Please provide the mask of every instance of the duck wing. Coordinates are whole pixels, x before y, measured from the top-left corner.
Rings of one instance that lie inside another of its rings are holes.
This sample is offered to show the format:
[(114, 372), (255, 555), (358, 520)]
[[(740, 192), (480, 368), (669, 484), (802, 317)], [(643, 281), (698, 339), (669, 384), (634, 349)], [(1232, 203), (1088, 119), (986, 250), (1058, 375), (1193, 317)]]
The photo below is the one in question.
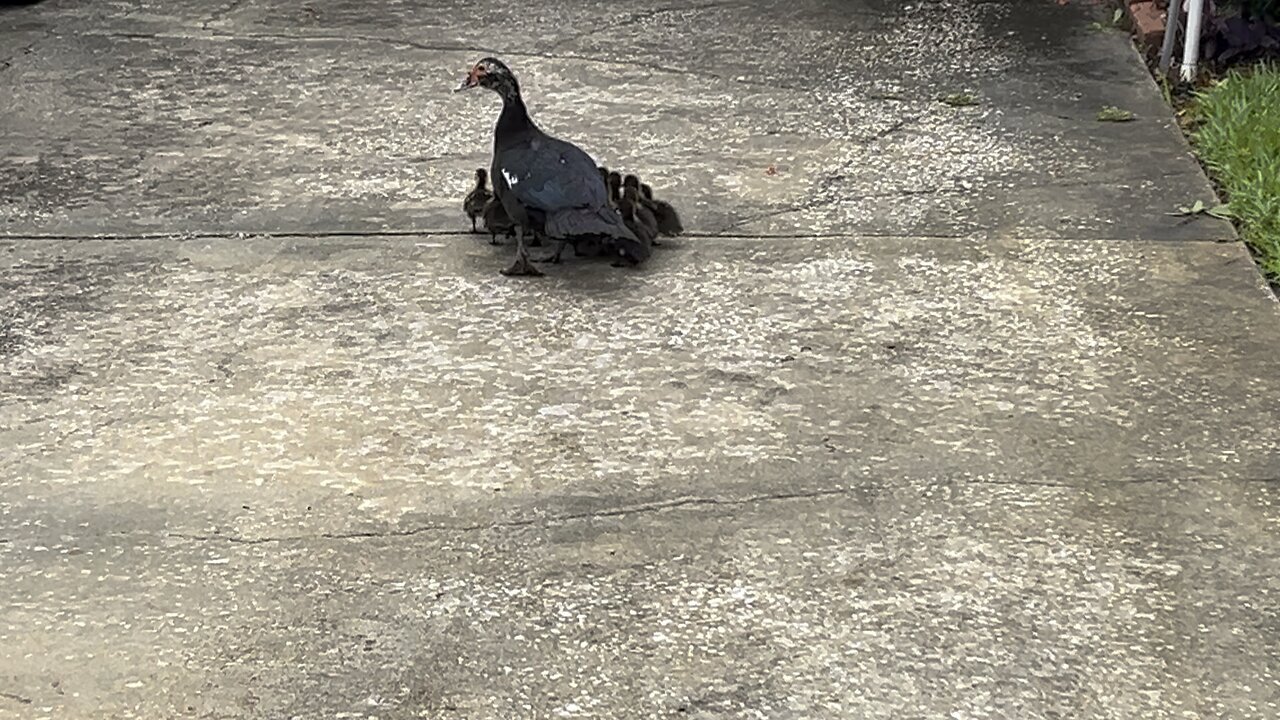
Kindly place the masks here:
[(536, 132), (521, 142), (499, 150), (494, 160), (495, 181), (501, 178), (505, 193), (510, 193), (521, 206), (549, 213), (572, 208), (596, 208), (606, 206), (607, 192), (594, 161), (587, 153), (571, 143)]

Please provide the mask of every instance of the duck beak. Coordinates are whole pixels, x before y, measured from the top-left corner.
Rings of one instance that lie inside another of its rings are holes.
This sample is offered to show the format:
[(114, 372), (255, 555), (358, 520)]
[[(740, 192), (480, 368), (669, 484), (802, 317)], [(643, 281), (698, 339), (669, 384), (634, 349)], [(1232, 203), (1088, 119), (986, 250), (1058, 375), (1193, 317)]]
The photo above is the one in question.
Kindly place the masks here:
[(473, 68), (464, 79), (453, 91), (455, 93), (471, 89), (479, 85), (479, 79), (480, 75), (477, 71), (477, 68)]

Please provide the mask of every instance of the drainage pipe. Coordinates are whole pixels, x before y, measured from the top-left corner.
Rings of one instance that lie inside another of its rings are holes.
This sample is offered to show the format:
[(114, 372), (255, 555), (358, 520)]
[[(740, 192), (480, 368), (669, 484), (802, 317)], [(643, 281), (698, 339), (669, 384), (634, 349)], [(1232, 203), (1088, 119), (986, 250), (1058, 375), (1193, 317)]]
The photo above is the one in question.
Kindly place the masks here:
[(1187, 24), (1184, 41), (1183, 56), (1181, 67), (1181, 77), (1186, 82), (1193, 82), (1196, 75), (1197, 65), (1199, 57), (1201, 28), (1203, 16), (1204, 0), (1188, 0), (1187, 5), (1188, 9)]

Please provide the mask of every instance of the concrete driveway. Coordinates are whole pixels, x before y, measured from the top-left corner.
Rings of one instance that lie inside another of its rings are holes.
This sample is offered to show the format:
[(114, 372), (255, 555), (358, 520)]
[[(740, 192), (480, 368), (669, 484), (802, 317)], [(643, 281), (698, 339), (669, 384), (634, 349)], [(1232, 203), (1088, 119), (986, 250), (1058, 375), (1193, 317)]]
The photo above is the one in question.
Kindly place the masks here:
[[(1168, 213), (1212, 192), (1125, 35), (1105, 28), (1110, 10), (1074, 0), (589, 2), (121, 1), (53, 0), (0, 13), (0, 718), (1273, 718), (1280, 714), (1280, 506), (1280, 311), (1228, 225)], [(574, 259), (536, 280), (500, 277), (511, 251), (467, 234), (459, 205), (475, 166), (487, 165), (496, 97), (447, 91), (484, 54), (502, 56), (519, 75), (535, 120), (616, 168), (639, 172), (683, 211), (689, 232), (637, 271)], [(1096, 122), (1105, 105), (1134, 111), (1133, 123)], [(959, 93), (977, 101), (957, 108), (938, 99)]]

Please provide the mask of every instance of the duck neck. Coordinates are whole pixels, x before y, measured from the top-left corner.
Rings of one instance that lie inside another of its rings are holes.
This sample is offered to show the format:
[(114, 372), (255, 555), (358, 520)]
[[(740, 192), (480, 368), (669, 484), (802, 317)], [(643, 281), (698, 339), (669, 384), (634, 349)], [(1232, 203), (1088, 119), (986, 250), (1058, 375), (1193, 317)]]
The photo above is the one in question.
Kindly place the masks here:
[(517, 86), (513, 85), (505, 89), (501, 94), (503, 101), (503, 109), (498, 119), (495, 131), (495, 140), (500, 143), (502, 138), (510, 137), (534, 127), (533, 123)]

